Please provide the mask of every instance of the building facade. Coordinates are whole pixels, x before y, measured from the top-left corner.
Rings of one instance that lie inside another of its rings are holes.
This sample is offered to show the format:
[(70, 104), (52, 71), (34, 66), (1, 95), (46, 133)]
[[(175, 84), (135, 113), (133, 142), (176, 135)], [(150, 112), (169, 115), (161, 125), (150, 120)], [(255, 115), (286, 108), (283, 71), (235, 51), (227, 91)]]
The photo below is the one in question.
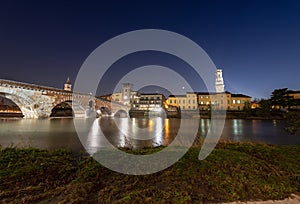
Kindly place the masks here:
[(174, 106), (183, 110), (208, 110), (212, 109), (217, 110), (234, 110), (238, 111), (244, 109), (246, 104), (251, 104), (251, 97), (241, 94), (233, 94), (224, 90), (225, 85), (224, 84), (223, 74), (221, 69), (217, 69), (216, 74), (215, 88), (216, 92), (215, 93), (201, 92), (187, 92), (186, 95), (170, 95), (166, 101), (166, 104), (170, 106)]
[(169, 106), (174, 106), (180, 109), (181, 110), (198, 110), (198, 104), (197, 93), (193, 92), (187, 92), (186, 95), (170, 95), (166, 101), (166, 104)]
[(165, 107), (165, 97), (163, 94), (153, 93), (138, 93), (138, 94), (134, 96), (131, 106), (131, 110), (150, 111), (161, 111), (161, 109)]
[(292, 102), (290, 103), (292, 103), (290, 109), (294, 109), (299, 110), (300, 108), (300, 91), (297, 91), (289, 90), (288, 89), (287, 94), (291, 99)]
[(239, 111), (244, 109), (247, 103), (251, 104), (251, 98), (252, 97), (241, 94), (233, 94), (229, 92), (221, 93), (213, 93), (211, 94), (207, 92), (203, 92), (193, 93), (189, 92), (185, 95), (181, 95), (175, 96), (173, 95), (169, 96), (167, 100), (166, 99), (166, 104), (171, 106), (175, 106), (181, 109), (182, 110), (208, 110), (212, 109), (217, 110), (234, 110)]
[(130, 106), (133, 99), (137, 94), (137, 92), (135, 91), (133, 91), (133, 84), (129, 83), (123, 83), (122, 86), (122, 90), (119, 92), (114, 92), (116, 93), (101, 96), (100, 98), (112, 101), (126, 105)]

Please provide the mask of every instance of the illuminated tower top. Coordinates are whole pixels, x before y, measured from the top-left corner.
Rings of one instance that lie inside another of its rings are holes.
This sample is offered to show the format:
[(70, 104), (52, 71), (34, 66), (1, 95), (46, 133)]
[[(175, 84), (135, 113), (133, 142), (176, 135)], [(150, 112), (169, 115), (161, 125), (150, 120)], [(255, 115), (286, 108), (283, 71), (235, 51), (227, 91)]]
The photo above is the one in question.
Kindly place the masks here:
[(217, 69), (216, 74), (216, 80), (215, 85), (217, 94), (218, 93), (222, 93), (226, 92), (224, 90), (224, 82), (222, 74), (222, 70), (221, 69)]
[(64, 85), (64, 90), (67, 91), (72, 91), (72, 86), (69, 78), (68, 76), (66, 83)]

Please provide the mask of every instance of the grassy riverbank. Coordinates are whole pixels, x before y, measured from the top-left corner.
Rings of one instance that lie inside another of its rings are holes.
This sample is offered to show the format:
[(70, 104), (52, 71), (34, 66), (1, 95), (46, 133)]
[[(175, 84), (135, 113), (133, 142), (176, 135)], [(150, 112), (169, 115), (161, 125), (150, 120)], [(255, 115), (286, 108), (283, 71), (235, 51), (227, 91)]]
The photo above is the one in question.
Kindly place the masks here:
[[(198, 162), (197, 158), (199, 151), (198, 147), (191, 148), (187, 154), (173, 166), (163, 171), (151, 175), (139, 176), (130, 176), (117, 173), (103, 167), (91, 158), (84, 156), (73, 155), (71, 151), (65, 150), (56, 150), (52, 151), (33, 149), (1, 148), (0, 153), (0, 201), (18, 203), (37, 202), (88, 203), (174, 203), (196, 203), (208, 201), (214, 202), (244, 200), (250, 200), (283, 199), (292, 193), (300, 190), (300, 145), (290, 146), (271, 146), (260, 144), (245, 143), (241, 144), (233, 143), (223, 143), (218, 146), (207, 159)], [(152, 148), (143, 152), (154, 151)]]

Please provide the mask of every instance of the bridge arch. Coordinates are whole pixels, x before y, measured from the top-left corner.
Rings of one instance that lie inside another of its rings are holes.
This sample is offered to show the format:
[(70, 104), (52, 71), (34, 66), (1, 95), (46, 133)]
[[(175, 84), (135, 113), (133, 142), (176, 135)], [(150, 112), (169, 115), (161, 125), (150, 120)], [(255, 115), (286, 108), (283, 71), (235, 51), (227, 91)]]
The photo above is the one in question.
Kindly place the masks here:
[(35, 106), (36, 108), (37, 104), (35, 104), (33, 100), (25, 95), (20, 95), (12, 93), (5, 92), (1, 92), (0, 94), (1, 96), (10, 100), (16, 104), (19, 108), (24, 116), (24, 118), (36, 118), (37, 113), (35, 110)]
[(123, 118), (127, 118), (129, 115), (127, 111), (123, 109), (121, 109), (117, 110), (114, 114), (114, 117)]
[[(74, 100), (74, 98), (70, 97), (66, 97), (66, 98), (58, 100), (56, 100), (53, 104), (50, 117), (55, 117), (56, 114), (58, 114), (57, 118), (58, 117), (63, 117), (65, 114), (66, 117), (85, 117), (86, 111), (86, 109), (84, 105), (78, 100)], [(64, 114), (63, 111), (66, 111), (66, 113)], [(66, 110), (63, 110), (64, 109)]]
[(75, 114), (74, 113), (72, 106), (72, 102), (70, 101), (65, 101), (63, 102), (62, 102), (54, 106), (51, 111), (50, 117), (74, 117)]
[(0, 112), (5, 115), (8, 114), (7, 116), (12, 115), (10, 116), (17, 117), (24, 117), (24, 116), (20, 108), (15, 102), (10, 99), (6, 97), (1, 95), (1, 92), (0, 95)]

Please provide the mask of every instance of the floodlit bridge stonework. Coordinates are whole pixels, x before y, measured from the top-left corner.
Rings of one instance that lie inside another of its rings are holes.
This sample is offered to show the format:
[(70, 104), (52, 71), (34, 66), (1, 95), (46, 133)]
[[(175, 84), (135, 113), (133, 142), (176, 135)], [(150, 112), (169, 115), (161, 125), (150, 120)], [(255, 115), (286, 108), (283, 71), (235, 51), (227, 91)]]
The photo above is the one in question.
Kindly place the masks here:
[(71, 91), (67, 91), (50, 87), (42, 86), (20, 82), (13, 81), (0, 79), (0, 96), (7, 98), (11, 100), (18, 105), (22, 112), (25, 118), (45, 118), (50, 117), (52, 109), (57, 105), (64, 102), (71, 104), (75, 117), (85, 117), (88, 110), (90, 112), (104, 108), (108, 110), (112, 113), (114, 113), (120, 110), (124, 110), (128, 112), (128, 107), (121, 104), (113, 103), (110, 101), (105, 100), (94, 97), (88, 94), (76, 93), (72, 93)]

